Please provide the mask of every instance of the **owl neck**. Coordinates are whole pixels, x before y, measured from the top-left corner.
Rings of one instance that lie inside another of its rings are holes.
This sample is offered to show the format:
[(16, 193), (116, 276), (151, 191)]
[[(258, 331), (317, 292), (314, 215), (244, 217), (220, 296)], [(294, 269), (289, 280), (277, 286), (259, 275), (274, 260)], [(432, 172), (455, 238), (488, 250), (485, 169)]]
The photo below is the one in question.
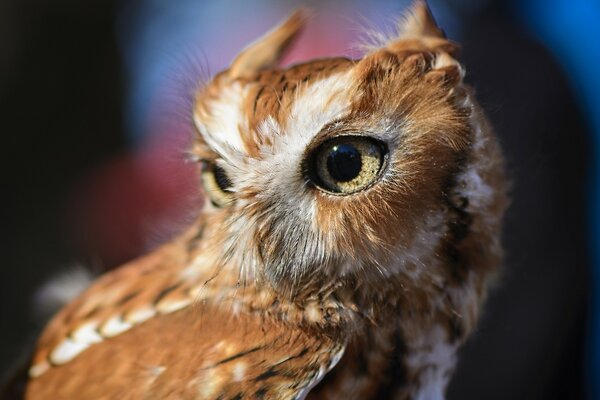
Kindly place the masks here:
[[(215, 275), (212, 269), (208, 286), (213, 285), (224, 295), (221, 304), (230, 300), (236, 310), (274, 317), (294, 327), (303, 327), (317, 335), (336, 336), (348, 343), (346, 352), (341, 361), (325, 380), (326, 384), (317, 387), (309, 398), (329, 398), (328, 391), (336, 387), (337, 393), (346, 391), (349, 398), (443, 399), (446, 386), (455, 364), (456, 352), (466, 334), (456, 313), (451, 312), (447, 305), (436, 304), (432, 299), (439, 298), (439, 288), (423, 285), (417, 290), (408, 291), (403, 283), (406, 277), (398, 276), (389, 277), (385, 282), (368, 282), (354, 278), (340, 278), (333, 281), (330, 276), (312, 280), (321, 284), (312, 284), (294, 292), (288, 291), (279, 292), (265, 279), (243, 281), (244, 290), (240, 290), (240, 266), (233, 265), (222, 269)], [(191, 241), (198, 240), (199, 236), (189, 235)], [(207, 277), (200, 273), (203, 281)]]

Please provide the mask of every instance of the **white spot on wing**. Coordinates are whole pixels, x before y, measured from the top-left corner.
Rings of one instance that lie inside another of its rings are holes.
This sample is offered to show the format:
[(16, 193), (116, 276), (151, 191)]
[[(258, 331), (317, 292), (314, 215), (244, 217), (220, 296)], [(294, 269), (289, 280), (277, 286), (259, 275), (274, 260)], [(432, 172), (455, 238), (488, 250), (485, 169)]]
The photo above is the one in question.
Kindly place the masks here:
[(51, 352), (49, 357), (50, 361), (54, 364), (60, 365), (65, 363), (71, 360), (80, 353), (87, 348), (90, 344), (88, 343), (76, 342), (68, 338), (61, 343)]
[(134, 325), (124, 320), (119, 316), (112, 317), (103, 324), (100, 330), (102, 336), (107, 337), (113, 337), (118, 335), (126, 331)]
[(156, 314), (156, 310), (150, 307), (147, 308), (137, 309), (130, 312), (126, 314), (124, 319), (128, 322), (134, 324), (138, 324), (143, 322), (155, 316)]
[(150, 371), (153, 376), (156, 377), (160, 376), (165, 370), (166, 372), (166, 367), (162, 366), (155, 366), (150, 368)]
[(159, 312), (165, 314), (171, 313), (186, 307), (192, 303), (192, 299), (188, 298), (176, 300), (165, 300), (160, 302), (156, 307)]
[(89, 322), (83, 325), (82, 325), (74, 331), (72, 332), (71, 337), (75, 342), (81, 343), (85, 343), (89, 344), (101, 342), (103, 340), (102, 336), (98, 333), (96, 329), (97, 325), (95, 322)]
[(233, 373), (233, 379), (235, 382), (239, 382), (243, 380), (245, 375), (247, 365), (243, 362), (239, 362), (234, 365), (232, 373)]
[(34, 365), (30, 367), (29, 372), (29, 377), (34, 378), (38, 377), (44, 373), (50, 368), (50, 364), (46, 361), (45, 360), (42, 362)]

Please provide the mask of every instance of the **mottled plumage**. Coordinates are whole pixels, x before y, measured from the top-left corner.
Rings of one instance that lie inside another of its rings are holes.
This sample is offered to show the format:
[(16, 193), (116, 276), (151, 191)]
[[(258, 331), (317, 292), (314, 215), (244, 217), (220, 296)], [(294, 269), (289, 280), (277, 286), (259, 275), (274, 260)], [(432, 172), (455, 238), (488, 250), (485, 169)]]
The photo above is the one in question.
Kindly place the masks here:
[(400, 25), (397, 35), (383, 40), (357, 61), (343, 58), (315, 60), (280, 70), (276, 64), (302, 28), (305, 14), (299, 12), (248, 48), (198, 93), (192, 112), (198, 134), (191, 152), (201, 166), (207, 201), (197, 221), (182, 235), (153, 252), (102, 277), (54, 317), (42, 335), (32, 361), (26, 395), (29, 399), (117, 398), (280, 399), (304, 398), (317, 399), (441, 399), (454, 367), (458, 349), (475, 327), (487, 289), (501, 261), (500, 231), (502, 216), (507, 203), (501, 150), (470, 89), (462, 82), (464, 70), (456, 60), (457, 45), (444, 37), (424, 2), (417, 1)]

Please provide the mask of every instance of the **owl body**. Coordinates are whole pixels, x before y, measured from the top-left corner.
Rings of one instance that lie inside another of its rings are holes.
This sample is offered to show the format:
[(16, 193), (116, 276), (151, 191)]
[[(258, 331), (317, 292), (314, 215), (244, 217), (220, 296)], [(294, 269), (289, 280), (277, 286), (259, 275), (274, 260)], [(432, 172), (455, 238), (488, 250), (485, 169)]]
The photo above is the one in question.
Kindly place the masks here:
[(396, 35), (383, 41), (357, 61), (343, 58), (316, 60), (282, 69), (276, 64), (305, 22), (301, 11), (243, 51), (231, 65), (198, 93), (192, 114), (198, 134), (191, 152), (202, 166), (202, 181), (208, 199), (197, 221), (183, 234), (157, 250), (106, 275), (56, 315), (42, 335), (32, 361), (26, 398), (60, 398), (337, 399), (441, 399), (454, 367), (457, 350), (475, 327), (487, 289), (501, 260), (499, 236), (506, 198), (501, 150), (469, 88), (462, 83), (463, 69), (455, 58), (457, 46), (445, 38), (423, 2), (416, 2)]

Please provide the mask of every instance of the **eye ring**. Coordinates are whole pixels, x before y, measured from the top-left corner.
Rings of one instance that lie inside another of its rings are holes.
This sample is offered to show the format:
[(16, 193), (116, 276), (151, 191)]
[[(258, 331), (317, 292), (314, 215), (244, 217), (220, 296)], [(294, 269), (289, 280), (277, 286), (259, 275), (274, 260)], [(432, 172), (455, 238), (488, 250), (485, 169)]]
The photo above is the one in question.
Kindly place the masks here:
[(388, 150), (385, 143), (371, 137), (346, 135), (327, 140), (317, 146), (309, 155), (307, 159), (307, 177), (316, 187), (330, 194), (339, 195), (347, 195), (368, 189), (378, 181), (387, 162)]
[(232, 183), (224, 170), (212, 161), (202, 160), (201, 163), (201, 178), (205, 193), (215, 207), (221, 208), (230, 204), (235, 199), (231, 189)]

